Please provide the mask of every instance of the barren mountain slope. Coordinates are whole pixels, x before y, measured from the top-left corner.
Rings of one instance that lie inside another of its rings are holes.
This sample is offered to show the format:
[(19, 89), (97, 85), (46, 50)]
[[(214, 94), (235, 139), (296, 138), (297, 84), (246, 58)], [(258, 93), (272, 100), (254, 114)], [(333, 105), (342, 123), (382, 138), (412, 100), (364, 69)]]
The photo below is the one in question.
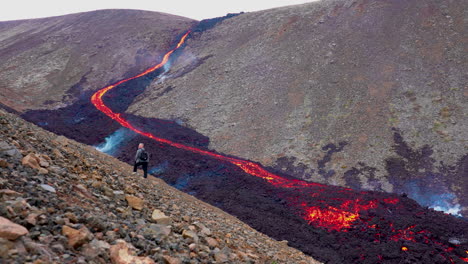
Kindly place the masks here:
[(71, 104), (84, 91), (97, 89), (112, 81), (142, 70), (154, 64), (170, 46), (175, 36), (184, 32), (196, 21), (178, 16), (154, 12), (131, 10), (103, 10), (49, 18), (6, 22), (0, 22), (0, 102), (18, 111), (30, 109), (53, 109)]
[(131, 175), (132, 168), (127, 164), (121, 162), (92, 148), (61, 136), (57, 136), (0, 109), (0, 223), (0, 263), (158, 263), (319, 263), (301, 252), (256, 231), (232, 216), (191, 196), (174, 189), (158, 179), (151, 177), (144, 179), (139, 175)]
[(193, 36), (163, 83), (155, 83), (129, 108), (129, 112), (145, 116), (179, 120), (210, 138), (210, 146), (216, 150), (261, 162), (310, 180), (367, 189), (412, 192), (406, 188), (409, 182), (426, 193), (456, 195), (466, 207), (466, 185), (462, 178), (468, 174), (468, 102), (466, 36), (467, 2), (458, 0), (444, 1), (427, 0), (421, 1), (392, 0), (388, 1), (353, 0), (337, 1), (325, 0), (313, 3), (244, 14), (224, 21), (209, 31)]

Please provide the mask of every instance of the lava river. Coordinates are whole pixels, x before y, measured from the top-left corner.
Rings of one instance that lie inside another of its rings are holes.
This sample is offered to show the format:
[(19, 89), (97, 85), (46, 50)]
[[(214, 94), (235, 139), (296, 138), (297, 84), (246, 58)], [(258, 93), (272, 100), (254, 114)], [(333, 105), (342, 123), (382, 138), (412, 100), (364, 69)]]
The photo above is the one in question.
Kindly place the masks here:
[[(466, 221), (421, 207), (409, 198), (387, 193), (356, 191), (351, 189), (309, 182), (270, 172), (257, 163), (250, 161), (224, 155), (211, 151), (171, 141), (157, 136), (138, 128), (124, 117), (121, 113), (116, 113), (104, 103), (103, 98), (108, 91), (128, 81), (142, 77), (163, 67), (170, 59), (172, 54), (183, 46), (186, 40), (191, 35), (189, 30), (182, 37), (175, 47), (164, 55), (160, 63), (135, 76), (117, 82), (101, 89), (92, 95), (91, 102), (100, 111), (123, 126), (143, 136), (172, 147), (211, 157), (222, 162), (227, 162), (236, 166), (249, 175), (259, 178), (276, 190), (277, 195), (290, 209), (290, 213), (300, 216), (310, 229), (320, 230), (339, 238), (329, 242), (336, 244), (346, 244), (352, 253), (343, 260), (348, 263), (429, 263), (463, 263), (468, 262)], [(310, 252), (306, 252), (323, 261), (331, 263), (339, 263), (331, 258), (316, 256)], [(440, 228), (441, 224), (435, 224), (436, 228), (427, 225), (427, 221), (438, 221), (449, 227)], [(366, 237), (360, 240), (364, 242), (353, 245), (353, 238), (362, 236)], [(335, 246), (337, 252), (344, 249), (339, 246)]]

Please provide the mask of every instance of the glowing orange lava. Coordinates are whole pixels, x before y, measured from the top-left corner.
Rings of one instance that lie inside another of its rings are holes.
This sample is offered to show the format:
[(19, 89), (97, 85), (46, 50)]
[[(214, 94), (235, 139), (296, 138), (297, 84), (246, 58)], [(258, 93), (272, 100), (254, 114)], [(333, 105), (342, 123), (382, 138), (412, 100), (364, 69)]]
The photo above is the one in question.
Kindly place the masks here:
[[(173, 142), (166, 139), (157, 137), (150, 133), (142, 131), (136, 128), (125, 119), (118, 113), (113, 112), (109, 107), (104, 104), (103, 97), (108, 91), (123, 83), (143, 76), (163, 67), (169, 60), (171, 54), (181, 47), (191, 31), (187, 31), (182, 37), (175, 48), (166, 53), (160, 63), (135, 76), (122, 80), (101, 89), (92, 95), (91, 101), (96, 108), (123, 126), (139, 134), (170, 146), (209, 156), (224, 161), (229, 162), (239, 167), (245, 172), (249, 174), (263, 179), (274, 186), (284, 188), (293, 188), (298, 189), (312, 187), (325, 187), (325, 185), (303, 181), (296, 179), (287, 179), (267, 171), (258, 164), (250, 161), (225, 156), (209, 151)], [(339, 207), (327, 206), (317, 206), (301, 204), (301, 207), (304, 213), (304, 219), (310, 223), (320, 227), (337, 230), (345, 229), (350, 227), (352, 222), (359, 218), (359, 212), (363, 210), (368, 210), (377, 206), (377, 201), (371, 201), (364, 203), (358, 199), (355, 200), (345, 201)], [(386, 203), (394, 204), (398, 202), (398, 199), (386, 199)], [(351, 189), (343, 188), (342, 191), (347, 191)]]
[(404, 246), (400, 249), (403, 251), (408, 251), (408, 248)]

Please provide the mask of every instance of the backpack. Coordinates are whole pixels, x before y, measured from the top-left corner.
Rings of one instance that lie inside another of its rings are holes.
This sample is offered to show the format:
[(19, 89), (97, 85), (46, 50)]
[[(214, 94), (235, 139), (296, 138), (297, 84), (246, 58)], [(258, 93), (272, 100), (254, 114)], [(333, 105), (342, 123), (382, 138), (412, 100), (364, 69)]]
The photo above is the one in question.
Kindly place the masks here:
[(148, 155), (146, 151), (144, 150), (142, 150), (141, 154), (140, 152), (140, 157), (139, 157), (141, 161), (147, 161), (148, 159)]

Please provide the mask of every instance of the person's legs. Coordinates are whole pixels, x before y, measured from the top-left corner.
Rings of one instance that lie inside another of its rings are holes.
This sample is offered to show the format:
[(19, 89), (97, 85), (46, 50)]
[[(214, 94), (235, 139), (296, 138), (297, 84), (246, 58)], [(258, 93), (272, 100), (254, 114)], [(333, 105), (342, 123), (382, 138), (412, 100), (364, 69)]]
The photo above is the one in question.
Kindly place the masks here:
[(134, 166), (133, 172), (137, 172), (138, 163), (136, 162), (135, 161)]
[(147, 172), (148, 166), (148, 162), (143, 162), (142, 165), (144, 173), (144, 178), (147, 178)]

